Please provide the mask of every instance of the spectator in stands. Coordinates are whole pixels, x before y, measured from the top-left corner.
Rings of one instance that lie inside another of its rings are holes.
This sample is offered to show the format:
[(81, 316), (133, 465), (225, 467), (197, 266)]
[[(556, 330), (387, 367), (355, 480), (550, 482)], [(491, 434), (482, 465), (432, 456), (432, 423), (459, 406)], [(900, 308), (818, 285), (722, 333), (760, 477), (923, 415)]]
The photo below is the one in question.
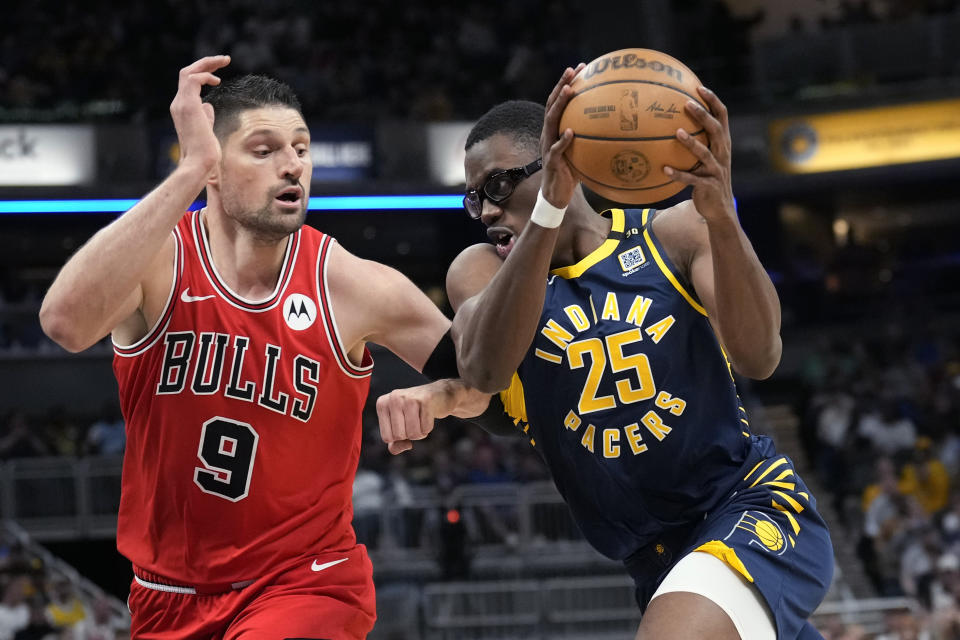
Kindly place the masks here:
[(926, 530), (913, 532), (912, 539), (905, 548), (900, 559), (900, 585), (902, 590), (906, 595), (916, 599), (927, 609), (931, 609), (931, 586), (936, 576), (937, 562), (942, 552), (942, 542), (938, 531), (934, 527)]
[[(418, 542), (421, 520), (414, 510), (409, 509), (414, 503), (411, 485), (407, 478), (406, 465), (407, 459), (401, 456), (392, 456), (387, 463), (387, 469), (384, 475), (384, 486), (383, 491), (384, 497), (392, 507), (391, 514), (391, 529), (398, 538), (394, 541), (402, 547), (414, 547)], [(384, 451), (382, 447), (378, 447), (377, 451)]]
[(0, 459), (7, 459), (48, 455), (49, 447), (39, 436), (36, 429), (31, 425), (25, 413), (20, 410), (14, 410), (8, 414), (2, 422), (3, 430), (0, 434)]
[(46, 613), (45, 605), (42, 597), (33, 597), (30, 601), (30, 618), (28, 624), (14, 634), (14, 640), (60, 640), (69, 634), (69, 640), (88, 640), (84, 638), (72, 638), (72, 630), (66, 630), (62, 636), (48, 619)]
[(833, 493), (836, 510), (841, 517), (845, 519), (844, 499), (850, 491), (849, 441), (852, 436), (857, 404), (853, 396), (848, 390), (849, 386), (839, 373), (833, 373), (822, 391), (814, 395), (811, 401), (810, 412), (813, 416), (816, 436), (815, 453), (813, 459), (822, 480)]
[(71, 629), (87, 617), (86, 606), (76, 592), (71, 582), (64, 577), (58, 576), (52, 580), (48, 590), (50, 601), (46, 607), (47, 617), (54, 626), (59, 629)]
[(360, 467), (354, 478), (352, 499), (354, 511), (353, 525), (359, 542), (373, 548), (377, 547), (380, 531), (380, 513), (383, 507), (383, 479), (380, 474), (371, 469)]
[(886, 631), (876, 636), (875, 640), (933, 640), (930, 632), (922, 628), (922, 622), (911, 610), (892, 612), (886, 616)]
[(955, 548), (960, 552), (960, 491), (955, 491), (950, 500), (950, 508), (942, 516), (940, 522), (941, 533), (945, 543), (950, 548)]
[(824, 636), (824, 640), (867, 640), (868, 637), (865, 630), (858, 625), (853, 624), (849, 625), (844, 623), (839, 616), (833, 616), (819, 629)]
[(935, 574), (930, 586), (930, 605), (929, 609), (935, 616), (940, 612), (956, 609), (956, 597), (960, 592), (960, 556), (951, 551), (946, 551), (937, 558), (935, 568)]
[(93, 603), (91, 615), (81, 621), (75, 626), (72, 640), (117, 640), (117, 623), (108, 601), (104, 598), (99, 598)]
[(932, 585), (932, 604), (931, 619), (932, 627), (938, 639), (949, 639), (960, 638), (960, 581), (960, 558), (952, 552), (948, 552), (939, 559), (937, 565), (937, 578)]
[(13, 640), (17, 632), (27, 627), (30, 622), (30, 608), (27, 602), (27, 591), (29, 584), (29, 578), (23, 575), (16, 575), (3, 585), (2, 598), (0, 602), (0, 640)]
[(916, 427), (912, 420), (904, 415), (898, 402), (890, 399), (883, 399), (878, 402), (878, 406), (867, 408), (861, 416), (857, 426), (857, 434), (868, 441), (876, 452), (880, 454), (895, 457), (899, 454), (907, 452), (914, 447), (917, 436)]
[(72, 457), (79, 455), (82, 442), (81, 429), (75, 417), (68, 414), (63, 405), (57, 405), (50, 409), (45, 419), (46, 423), (46, 433), (53, 455)]
[(911, 461), (904, 465), (901, 474), (900, 488), (903, 493), (915, 497), (928, 514), (932, 515), (944, 509), (948, 503), (950, 487), (950, 481), (945, 467), (941, 461), (936, 457), (932, 447), (932, 441), (929, 437), (921, 436), (916, 442)]
[(100, 417), (88, 428), (83, 448), (85, 455), (114, 456), (119, 456), (123, 454), (125, 443), (125, 425), (116, 402), (108, 401), (101, 410)]
[(879, 458), (876, 464), (876, 483), (865, 490), (863, 502), (864, 514), (863, 533), (857, 545), (857, 552), (864, 564), (865, 569), (877, 592), (883, 595), (898, 595), (900, 591), (898, 580), (901, 541), (910, 525), (910, 514), (920, 507), (911, 508), (912, 498), (901, 493), (894, 465), (888, 458)]
[(498, 453), (492, 444), (485, 444), (474, 448), (470, 469), (467, 475), (466, 482), (474, 484), (504, 483), (513, 481), (514, 477), (500, 466)]

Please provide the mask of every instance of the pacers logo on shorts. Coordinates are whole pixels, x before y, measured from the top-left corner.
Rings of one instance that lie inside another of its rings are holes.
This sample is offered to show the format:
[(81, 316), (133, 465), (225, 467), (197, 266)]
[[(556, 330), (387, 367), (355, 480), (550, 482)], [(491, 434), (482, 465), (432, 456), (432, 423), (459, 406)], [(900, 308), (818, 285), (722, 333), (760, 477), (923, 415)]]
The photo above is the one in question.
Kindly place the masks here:
[(758, 511), (745, 511), (735, 526), (724, 540), (727, 540), (739, 532), (750, 537), (748, 545), (759, 545), (769, 552), (779, 555), (785, 552), (787, 548), (786, 539), (780, 526), (767, 515)]
[(316, 305), (313, 300), (303, 294), (293, 293), (288, 296), (284, 301), (282, 307), (282, 312), (286, 323), (290, 328), (298, 331), (306, 329), (313, 324), (317, 316), (317, 310)]

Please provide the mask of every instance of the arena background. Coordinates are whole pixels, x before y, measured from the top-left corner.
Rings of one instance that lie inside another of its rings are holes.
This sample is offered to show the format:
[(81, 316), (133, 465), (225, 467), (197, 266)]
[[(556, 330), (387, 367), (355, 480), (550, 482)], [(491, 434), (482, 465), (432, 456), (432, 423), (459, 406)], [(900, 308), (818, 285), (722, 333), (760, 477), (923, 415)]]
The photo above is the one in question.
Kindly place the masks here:
[[(284, 79), (299, 93), (312, 134), (314, 204), (306, 222), (334, 235), (350, 251), (400, 268), (449, 312), (442, 288), (446, 266), (465, 245), (484, 239), (481, 228), (461, 211), (463, 141), (470, 123), (496, 102), (514, 97), (542, 101), (564, 67), (624, 46), (660, 49), (684, 61), (729, 105), (734, 148), (734, 188), (743, 225), (777, 286), (783, 306), (784, 359), (770, 381), (740, 382), (756, 431), (770, 433), (797, 462), (832, 527), (838, 562), (835, 582), (815, 621), (827, 638), (960, 638), (960, 500), (955, 498), (960, 466), (960, 290), (960, 9), (956, 0), (652, 0), (594, 3), (559, 0), (459, 5), (436, 0), (337, 2), (224, 0), (115, 3), (99, 0), (68, 7), (54, 0), (6, 5), (0, 31), (0, 509), (5, 522), (0, 547), (1, 608), (25, 599), (38, 614), (80, 598), (90, 619), (109, 620), (122, 638), (129, 565), (113, 550), (123, 442), (107, 343), (71, 356), (43, 337), (36, 318), (41, 298), (58, 269), (76, 248), (165, 176), (176, 160), (176, 139), (167, 110), (180, 68), (203, 54), (230, 53), (234, 61), (223, 76), (258, 71)], [(366, 412), (364, 449), (355, 487), (356, 531), (374, 552), (380, 620), (372, 638), (632, 638), (638, 618), (627, 576), (584, 544), (536, 457), (520, 441), (490, 438), (477, 428), (449, 419), (411, 453), (391, 458), (379, 440), (374, 412)], [(378, 348), (371, 397), (418, 381), (419, 375)]]

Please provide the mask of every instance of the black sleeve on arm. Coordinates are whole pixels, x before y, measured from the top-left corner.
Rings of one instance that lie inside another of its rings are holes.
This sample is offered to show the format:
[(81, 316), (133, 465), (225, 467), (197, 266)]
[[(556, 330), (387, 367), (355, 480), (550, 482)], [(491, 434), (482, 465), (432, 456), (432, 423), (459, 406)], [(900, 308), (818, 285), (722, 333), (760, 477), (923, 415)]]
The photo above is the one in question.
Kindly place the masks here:
[(432, 380), (437, 380), (447, 378), (459, 378), (459, 373), (457, 365), (457, 357), (454, 343), (448, 330), (441, 338), (426, 362), (423, 367), (422, 372), (425, 376)]
[(492, 435), (517, 437), (521, 435), (521, 431), (515, 424), (512, 418), (507, 414), (503, 403), (499, 394), (494, 394), (491, 398), (487, 409), (481, 414), (477, 416), (464, 419), (479, 426)]

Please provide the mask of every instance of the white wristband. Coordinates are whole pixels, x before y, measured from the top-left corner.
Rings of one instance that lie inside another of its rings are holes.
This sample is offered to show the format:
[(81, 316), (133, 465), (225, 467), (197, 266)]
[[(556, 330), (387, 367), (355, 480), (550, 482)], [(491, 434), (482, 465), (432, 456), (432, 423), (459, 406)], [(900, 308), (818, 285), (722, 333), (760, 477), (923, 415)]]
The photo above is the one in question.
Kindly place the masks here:
[(531, 214), (530, 221), (540, 226), (547, 228), (555, 228), (559, 226), (563, 219), (566, 207), (558, 208), (548, 202), (540, 190), (537, 197), (536, 203)]

